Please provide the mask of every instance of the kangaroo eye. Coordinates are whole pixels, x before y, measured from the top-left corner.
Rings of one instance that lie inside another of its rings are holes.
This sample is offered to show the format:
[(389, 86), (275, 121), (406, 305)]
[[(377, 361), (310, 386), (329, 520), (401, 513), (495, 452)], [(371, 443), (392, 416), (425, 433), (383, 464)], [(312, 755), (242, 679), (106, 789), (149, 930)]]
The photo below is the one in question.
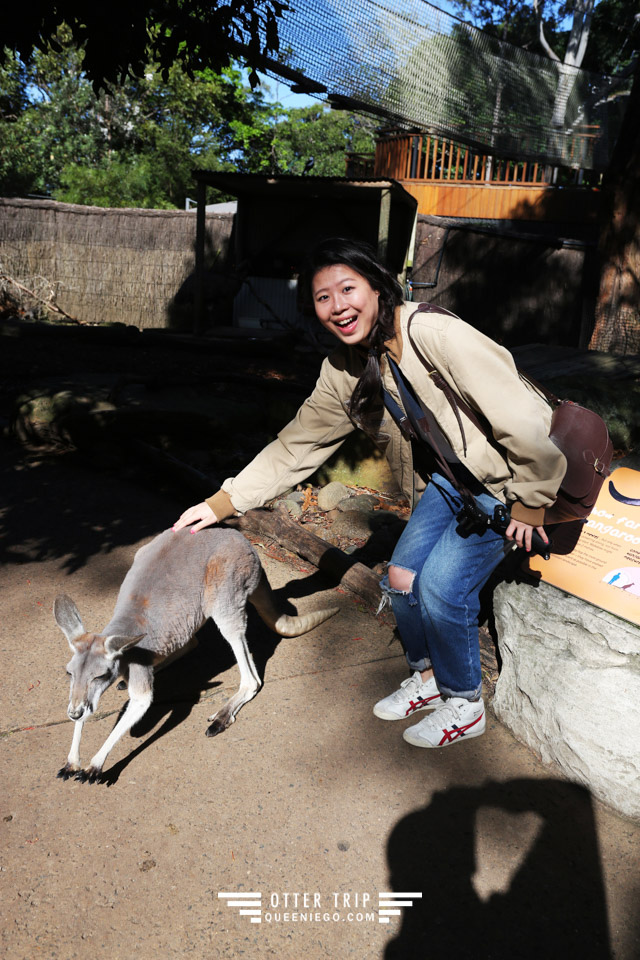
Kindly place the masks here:
[(106, 673), (97, 677), (96, 676), (95, 681), (102, 681), (110, 679), (110, 673)]

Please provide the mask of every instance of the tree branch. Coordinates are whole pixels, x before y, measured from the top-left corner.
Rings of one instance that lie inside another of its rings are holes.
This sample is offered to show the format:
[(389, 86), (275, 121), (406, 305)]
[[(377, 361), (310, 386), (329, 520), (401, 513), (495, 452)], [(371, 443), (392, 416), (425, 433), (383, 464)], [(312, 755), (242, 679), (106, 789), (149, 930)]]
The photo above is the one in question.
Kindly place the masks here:
[(0, 282), (6, 282), (14, 286), (30, 297), (71, 321), (78, 324), (86, 324), (87, 322), (73, 317), (67, 313), (63, 309), (56, 305), (53, 299), (45, 299), (11, 277), (3, 273), (0, 273)]
[(550, 46), (545, 36), (542, 15), (544, 0), (533, 0), (533, 7), (539, 27), (539, 40), (546, 54), (553, 60), (560, 63), (560, 59)]

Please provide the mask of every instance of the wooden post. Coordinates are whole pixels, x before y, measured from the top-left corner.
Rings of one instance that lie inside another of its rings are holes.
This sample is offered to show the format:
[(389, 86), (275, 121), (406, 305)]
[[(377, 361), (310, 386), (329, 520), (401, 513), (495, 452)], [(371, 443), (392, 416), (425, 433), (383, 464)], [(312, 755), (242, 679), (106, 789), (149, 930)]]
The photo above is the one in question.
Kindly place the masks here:
[(199, 179), (197, 185), (196, 243), (195, 260), (196, 284), (194, 322), (193, 332), (195, 336), (201, 335), (204, 325), (204, 263), (206, 219), (206, 185), (203, 180)]
[(406, 159), (410, 160), (409, 179), (416, 179), (418, 175), (418, 170), (419, 152), (421, 139), (416, 135), (412, 137), (410, 156)]

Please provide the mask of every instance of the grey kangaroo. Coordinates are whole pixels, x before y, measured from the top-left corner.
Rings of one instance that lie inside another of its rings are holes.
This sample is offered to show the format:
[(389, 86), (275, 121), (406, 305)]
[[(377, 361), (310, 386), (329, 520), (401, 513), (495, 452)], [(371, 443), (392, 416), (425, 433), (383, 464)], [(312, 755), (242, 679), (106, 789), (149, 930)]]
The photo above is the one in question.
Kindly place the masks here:
[[(280, 612), (256, 551), (240, 532), (214, 527), (191, 535), (187, 528), (175, 533), (168, 529), (138, 551), (120, 589), (112, 618), (100, 633), (87, 633), (74, 602), (65, 594), (55, 598), (54, 615), (74, 654), (66, 668), (71, 679), (68, 715), (75, 722), (71, 748), (66, 762), (57, 776), (95, 783), (114, 744), (141, 719), (153, 701), (153, 670), (182, 655), (193, 645), (194, 634), (209, 617), (232, 648), (240, 670), (240, 688), (217, 713), (208, 718), (207, 736), (215, 736), (233, 723), (240, 708), (255, 696), (261, 685), (246, 639), (247, 602), (251, 602), (265, 623), (280, 636), (291, 637), (305, 633), (335, 614), (337, 607), (295, 617)], [(84, 722), (94, 712), (104, 691), (120, 677), (128, 684), (129, 701), (120, 719), (87, 768), (81, 768), (79, 750)]]

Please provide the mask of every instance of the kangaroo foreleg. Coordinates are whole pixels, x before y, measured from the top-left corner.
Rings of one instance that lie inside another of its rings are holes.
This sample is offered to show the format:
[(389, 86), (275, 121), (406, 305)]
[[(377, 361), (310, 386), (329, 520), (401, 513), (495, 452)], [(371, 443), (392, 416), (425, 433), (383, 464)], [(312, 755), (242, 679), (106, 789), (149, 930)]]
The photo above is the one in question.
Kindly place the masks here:
[(101, 748), (92, 759), (88, 767), (79, 771), (76, 775), (76, 779), (85, 782), (95, 782), (99, 777), (107, 757), (114, 746), (146, 713), (153, 699), (152, 675), (151, 670), (140, 668), (138, 672), (132, 664), (130, 669), (129, 684), (129, 700), (121, 717)]
[(75, 776), (80, 769), (80, 765), (79, 748), (84, 724), (84, 720), (79, 720), (74, 722), (74, 726), (72, 742), (66, 764), (58, 771), (57, 776), (65, 780)]
[(147, 711), (152, 701), (152, 693), (151, 692), (138, 698), (132, 695), (122, 716), (101, 748), (92, 759), (88, 767), (79, 771), (76, 775), (76, 779), (83, 782), (94, 782), (99, 778), (104, 764), (108, 755), (117, 742), (138, 722)]
[(241, 615), (224, 617), (216, 613), (215, 621), (220, 631), (230, 645), (236, 658), (240, 672), (240, 686), (238, 690), (218, 712), (207, 719), (211, 724), (206, 732), (207, 737), (212, 737), (220, 733), (234, 722), (237, 714), (243, 705), (255, 697), (262, 684), (246, 641), (246, 616)]

